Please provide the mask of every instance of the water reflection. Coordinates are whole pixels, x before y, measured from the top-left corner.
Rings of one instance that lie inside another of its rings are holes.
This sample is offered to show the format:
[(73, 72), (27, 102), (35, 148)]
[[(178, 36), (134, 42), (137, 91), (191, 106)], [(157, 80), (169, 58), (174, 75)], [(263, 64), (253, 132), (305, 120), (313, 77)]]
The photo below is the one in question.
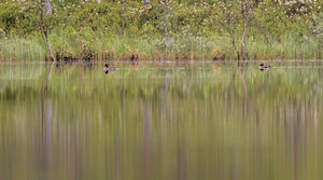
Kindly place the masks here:
[[(308, 72), (287, 72), (283, 70), (272, 73), (264, 73), (249, 69), (235, 70), (222, 68), (208, 71), (196, 70), (177, 72), (166, 70), (159, 72), (157, 80), (146, 74), (140, 76), (138, 71), (123, 71), (111, 73), (108, 77), (95, 72), (95, 67), (86, 71), (71, 66), (67, 69), (54, 70), (51, 82), (47, 93), (43, 93), (40, 82), (28, 82), (31, 83), (1, 81), (3, 86), (0, 90), (0, 179), (114, 179), (118, 180), (127, 179), (268, 179), (320, 179), (322, 164), (318, 158), (322, 157), (321, 128), (323, 98), (321, 72), (317, 70)], [(147, 75), (148, 79), (141, 78)]]

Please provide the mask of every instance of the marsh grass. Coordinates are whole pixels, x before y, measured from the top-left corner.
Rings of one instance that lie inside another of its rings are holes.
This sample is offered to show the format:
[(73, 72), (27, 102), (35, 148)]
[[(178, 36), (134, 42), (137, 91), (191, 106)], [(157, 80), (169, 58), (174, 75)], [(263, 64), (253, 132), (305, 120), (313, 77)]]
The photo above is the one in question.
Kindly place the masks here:
[(44, 47), (39, 39), (35, 39), (15, 38), (11, 38), (7, 40), (3, 39), (0, 39), (0, 59), (10, 61), (20, 60), (18, 61), (25, 60), (39, 60), (44, 59), (46, 55)]
[(320, 49), (319, 42), (313, 37), (297, 37), (299, 36), (288, 34), (290, 35), (283, 35), (280, 41), (269, 41), (263, 38), (258, 39), (256, 40), (248, 39), (247, 44), (247, 51), (252, 60), (253, 59), (309, 59), (320, 59)]
[[(206, 37), (202, 36), (195, 36), (191, 34), (187, 34), (175, 35), (166, 39), (158, 35), (146, 37), (144, 36), (138, 36), (131, 34), (119, 35), (101, 32), (94, 32), (89, 30), (85, 30), (81, 32), (76, 32), (73, 30), (67, 30), (63, 31), (57, 30), (48, 35), (54, 52), (61, 52), (65, 56), (69, 56), (78, 59), (82, 57), (82, 53), (86, 50), (91, 50), (94, 60), (128, 60), (134, 57), (139, 60), (209, 60), (215, 58), (236, 59), (236, 54), (233, 49), (230, 38), (225, 36), (217, 36), (215, 35)], [(320, 59), (320, 53), (321, 49), (318, 38), (313, 37), (301, 36), (293, 34), (287, 34), (282, 36), (279, 40), (267, 39), (262, 36), (255, 38), (248, 38), (246, 42), (248, 59)], [(20, 61), (39, 60), (43, 60), (48, 57), (42, 37), (38, 32), (27, 37), (10, 36), (6, 39), (0, 39), (0, 58), (4, 61), (11, 61), (15, 60)]]

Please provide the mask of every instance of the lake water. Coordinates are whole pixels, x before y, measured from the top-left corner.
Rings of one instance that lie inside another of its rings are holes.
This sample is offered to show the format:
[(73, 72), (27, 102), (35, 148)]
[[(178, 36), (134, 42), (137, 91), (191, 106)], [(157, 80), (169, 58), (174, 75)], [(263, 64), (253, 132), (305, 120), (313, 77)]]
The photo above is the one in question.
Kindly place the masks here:
[(189, 64), (157, 64), (135, 65), (115, 64), (120, 70), (103, 74), (103, 65), (84, 66), (80, 65), (53, 66), (48, 84), (48, 91), (43, 91), (46, 83), (48, 66), (41, 64), (0, 64), (0, 180), (19, 180), (23, 179), (40, 180), (86, 180), (90, 179), (101, 180), (156, 180), (160, 179), (175, 180), (207, 180), (211, 179), (236, 180), (318, 180), (323, 178), (323, 122), (323, 71), (321, 62), (301, 63), (273, 63), (274, 68), (268, 71), (259, 71), (257, 65), (252, 63), (239, 68), (232, 64), (213, 64), (209, 63)]

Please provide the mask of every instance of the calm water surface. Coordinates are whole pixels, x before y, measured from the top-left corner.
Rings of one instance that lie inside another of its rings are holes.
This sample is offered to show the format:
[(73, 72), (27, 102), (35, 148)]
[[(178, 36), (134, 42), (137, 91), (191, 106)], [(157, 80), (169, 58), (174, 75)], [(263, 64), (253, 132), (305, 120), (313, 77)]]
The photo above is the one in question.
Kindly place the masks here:
[[(175, 180), (207, 180), (211, 179), (248, 180), (318, 180), (323, 178), (323, 123), (323, 68), (314, 68), (321, 64), (277, 64), (275, 69), (261, 73), (254, 64), (240, 68), (230, 65), (214, 65), (210, 64), (190, 65), (147, 65), (143, 66), (117, 65), (120, 69), (105, 76), (101, 65), (86, 67), (79, 65), (69, 65), (53, 68), (47, 92), (42, 91), (45, 85), (48, 67), (44, 65), (0, 65), (0, 180), (20, 180), (24, 179), (37, 180), (85, 180), (89, 179), (104, 180), (156, 180), (160, 179)], [(307, 68), (283, 68), (291, 66), (305, 67)]]

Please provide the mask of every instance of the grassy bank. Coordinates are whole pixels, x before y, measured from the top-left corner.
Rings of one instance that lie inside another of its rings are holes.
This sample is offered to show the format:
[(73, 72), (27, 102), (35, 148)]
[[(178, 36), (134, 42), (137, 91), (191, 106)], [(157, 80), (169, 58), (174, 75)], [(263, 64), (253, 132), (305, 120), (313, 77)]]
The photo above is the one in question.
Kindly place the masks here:
[[(102, 32), (94, 32), (90, 31), (81, 33), (75, 32), (54, 31), (48, 35), (53, 49), (58, 59), (70, 58), (74, 60), (79, 60), (88, 58), (99, 61), (108, 60), (167, 60), (208, 60), (216, 58), (219, 59), (236, 59), (236, 55), (229, 36), (212, 35), (208, 36), (196, 36), (188, 34), (179, 34), (166, 39), (158, 35), (146, 37), (127, 34), (123, 36)], [(246, 40), (246, 49), (247, 59), (309, 59), (320, 59), (322, 48), (318, 39), (314, 37), (303, 37), (292, 34), (285, 34), (278, 40), (269, 41), (263, 37), (251, 37)], [(0, 39), (0, 60), (5, 61), (44, 60), (48, 56), (45, 44), (40, 33), (35, 33), (26, 37), (14, 36), (10, 36), (5, 39)]]

